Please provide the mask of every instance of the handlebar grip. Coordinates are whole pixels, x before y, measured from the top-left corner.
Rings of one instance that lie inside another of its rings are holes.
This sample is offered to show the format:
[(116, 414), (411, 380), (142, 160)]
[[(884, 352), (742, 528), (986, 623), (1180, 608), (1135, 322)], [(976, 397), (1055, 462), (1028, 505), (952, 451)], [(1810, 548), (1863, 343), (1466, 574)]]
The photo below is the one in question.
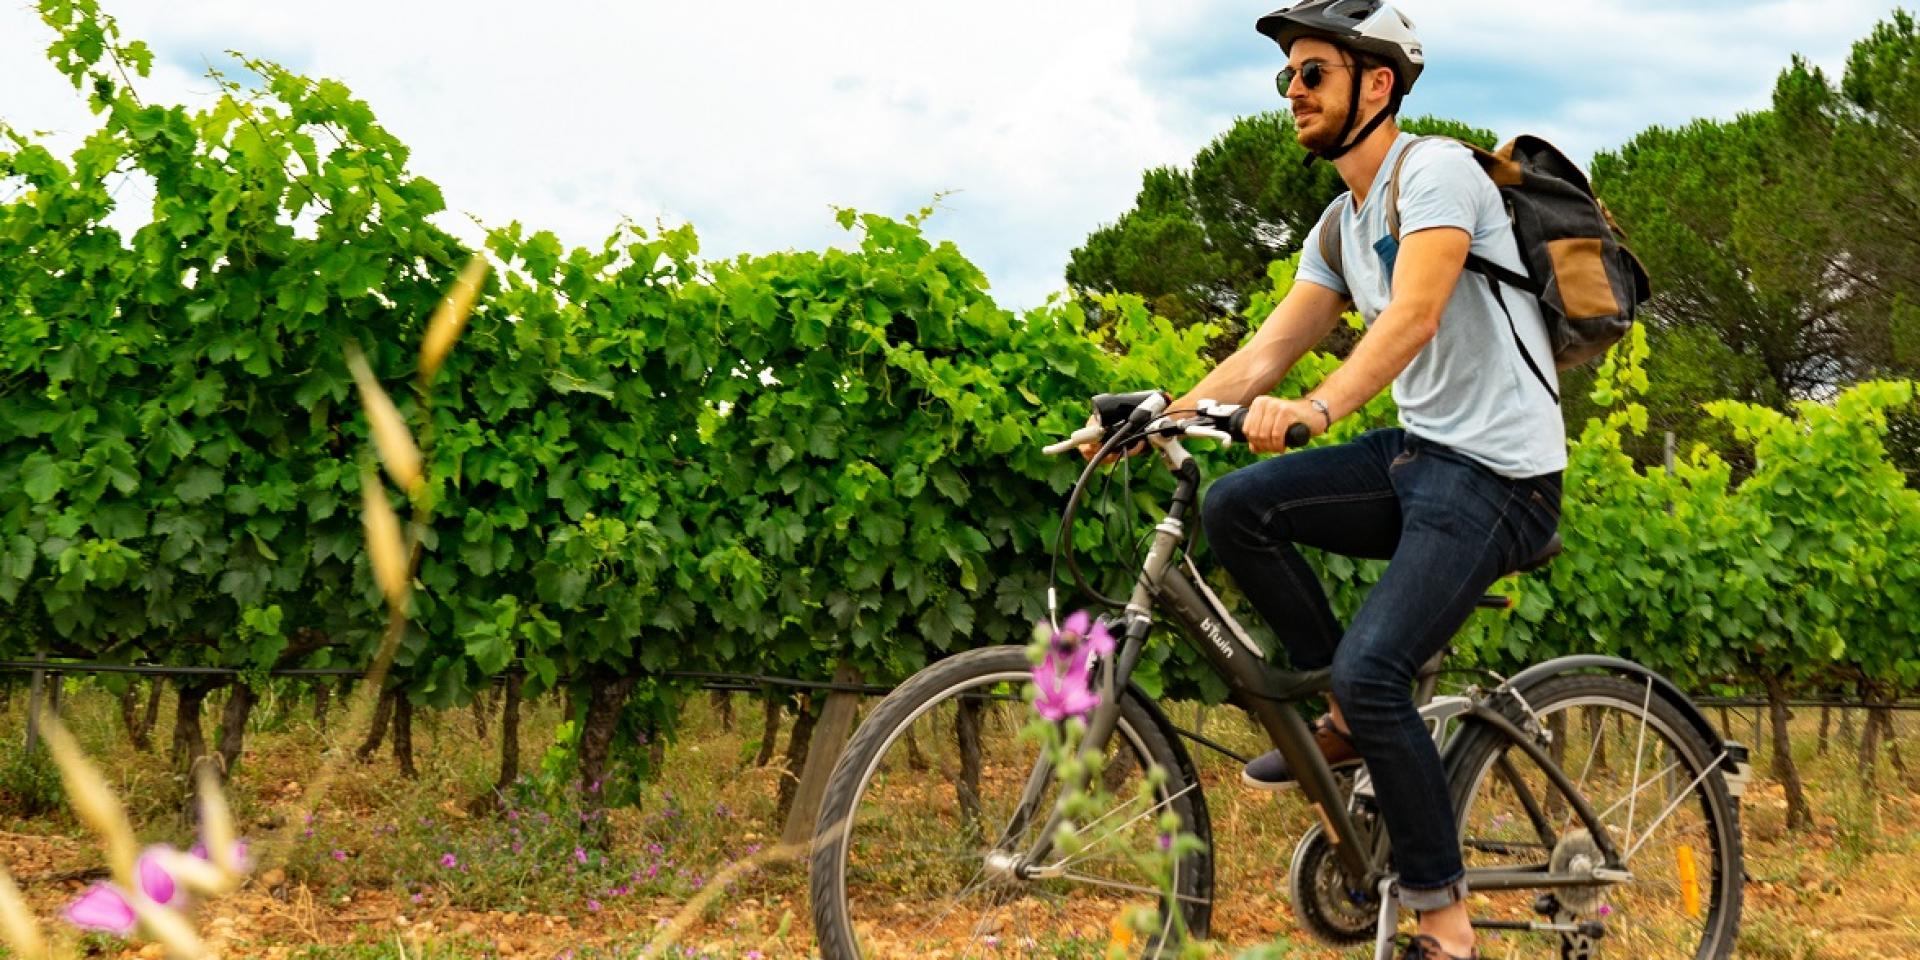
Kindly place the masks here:
[[(1288, 427), (1284, 439), (1289, 450), (1306, 446), (1311, 440), (1311, 429), (1305, 424), (1296, 422)], [(1232, 413), (1224, 427), (1225, 431), (1237, 442), (1246, 442), (1244, 425), (1251, 408), (1243, 408)]]
[(1250, 410), (1244, 406), (1234, 412), (1223, 426), (1224, 431), (1236, 442), (1245, 443), (1247, 439), (1244, 432), (1244, 425)]

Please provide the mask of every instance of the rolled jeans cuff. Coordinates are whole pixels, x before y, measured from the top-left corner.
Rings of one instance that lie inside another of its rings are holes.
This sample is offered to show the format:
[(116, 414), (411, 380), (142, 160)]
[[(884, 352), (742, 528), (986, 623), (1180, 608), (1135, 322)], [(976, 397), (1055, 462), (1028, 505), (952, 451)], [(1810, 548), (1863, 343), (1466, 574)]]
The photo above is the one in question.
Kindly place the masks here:
[(1401, 886), (1398, 893), (1399, 902), (1406, 908), (1421, 912), (1428, 912), (1443, 909), (1464, 900), (1469, 892), (1465, 874), (1443, 887), (1428, 889), (1417, 889)]

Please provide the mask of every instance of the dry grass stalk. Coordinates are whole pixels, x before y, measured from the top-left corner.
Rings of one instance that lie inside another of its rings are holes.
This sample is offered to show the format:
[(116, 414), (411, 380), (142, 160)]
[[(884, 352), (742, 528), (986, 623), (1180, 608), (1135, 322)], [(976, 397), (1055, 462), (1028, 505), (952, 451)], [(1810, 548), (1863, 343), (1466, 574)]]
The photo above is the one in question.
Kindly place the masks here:
[(50, 960), (51, 954), (38, 923), (33, 917), (11, 875), (0, 868), (0, 936), (4, 936), (6, 944), (18, 960)]
[(364, 470), (361, 479), (363, 494), (363, 522), (366, 530), (369, 558), (375, 579), (391, 608), (404, 607), (410, 579), (407, 551), (397, 516), (388, 500), (386, 489), (372, 470)]
[(401, 489), (411, 495), (419, 492), (424, 480), (422, 456), (400, 413), (373, 373), (365, 357), (356, 347), (348, 346), (346, 355), (349, 367), (356, 381), (379, 456), (389, 475)]
[(142, 931), (160, 943), (174, 960), (198, 960), (208, 955), (205, 944), (182, 914), (177, 911), (160, 905), (151, 900), (141, 889), (122, 890), (139, 921)]
[(238, 839), (230, 809), (217, 777), (210, 769), (201, 768), (198, 779), (198, 795), (201, 805), (201, 835), (211, 862), (236, 887), (245, 867), (240, 861)]
[(665, 956), (667, 949), (679, 939), (704, 913), (709, 905), (740, 877), (759, 868), (763, 864), (774, 861), (803, 859), (809, 854), (810, 844), (797, 843), (776, 846), (731, 864), (718, 873), (683, 906), (638, 955), (643, 958)]
[(70, 804), (83, 822), (104, 841), (109, 869), (115, 883), (124, 890), (138, 889), (135, 866), (138, 855), (138, 842), (124, 809), (99, 772), (87, 758), (72, 735), (52, 712), (42, 716), (42, 735), (59, 770)]
[(463, 330), (482, 283), (490, 268), (484, 256), (475, 255), (468, 262), (431, 319), (422, 345), (419, 368), (423, 383), (430, 383), (442, 365)]

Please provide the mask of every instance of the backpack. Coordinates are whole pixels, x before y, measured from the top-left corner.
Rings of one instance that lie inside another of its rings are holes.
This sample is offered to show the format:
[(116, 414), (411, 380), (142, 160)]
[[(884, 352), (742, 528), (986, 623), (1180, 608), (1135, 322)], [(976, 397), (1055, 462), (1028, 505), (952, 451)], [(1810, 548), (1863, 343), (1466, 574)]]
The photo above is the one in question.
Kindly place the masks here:
[[(1648, 275), (1639, 260), (1624, 244), (1623, 234), (1580, 170), (1556, 148), (1535, 136), (1520, 136), (1494, 152), (1463, 142), (1498, 188), (1507, 207), (1526, 274), (1520, 274), (1470, 253), (1465, 268), (1485, 276), (1529, 368), (1558, 404), (1559, 397), (1521, 341), (1500, 289), (1505, 284), (1538, 298), (1557, 370), (1564, 370), (1602, 354), (1631, 328), (1638, 306), (1651, 297)], [(1343, 282), (1340, 231), (1336, 228), (1341, 203), (1334, 203), (1320, 221), (1320, 252)], [(1386, 196), (1389, 229), (1396, 242), (1400, 239), (1399, 200), (1401, 164), (1423, 140), (1452, 138), (1419, 137), (1402, 149), (1390, 178)]]

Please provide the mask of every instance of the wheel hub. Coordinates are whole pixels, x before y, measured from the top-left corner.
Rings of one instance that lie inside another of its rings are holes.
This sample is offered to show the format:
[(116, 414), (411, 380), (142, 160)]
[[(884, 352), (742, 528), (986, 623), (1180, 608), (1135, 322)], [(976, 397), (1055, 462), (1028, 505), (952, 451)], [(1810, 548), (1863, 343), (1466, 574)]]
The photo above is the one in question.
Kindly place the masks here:
[[(1553, 873), (1597, 877), (1602, 858), (1601, 851), (1588, 831), (1582, 829), (1572, 831), (1563, 836), (1554, 847), (1550, 860), (1550, 868)], [(1556, 894), (1560, 906), (1567, 912), (1580, 917), (1592, 917), (1597, 915), (1602, 905), (1604, 886), (1562, 887)]]

